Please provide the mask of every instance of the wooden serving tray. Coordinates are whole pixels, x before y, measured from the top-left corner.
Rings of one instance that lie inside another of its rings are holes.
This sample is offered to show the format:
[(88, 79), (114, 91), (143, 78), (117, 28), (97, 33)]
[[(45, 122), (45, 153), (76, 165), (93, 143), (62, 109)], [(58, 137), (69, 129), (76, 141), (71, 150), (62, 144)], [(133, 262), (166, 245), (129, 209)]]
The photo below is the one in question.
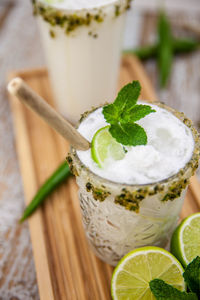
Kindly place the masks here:
[[(71, 299), (84, 300), (103, 300), (110, 299), (110, 282), (113, 268), (101, 261), (93, 254), (88, 245), (82, 225), (81, 216), (77, 194), (77, 187), (75, 183), (74, 178), (70, 178), (66, 184), (64, 184), (54, 192), (40, 209), (29, 219), (30, 231), (32, 243), (39, 289), (41, 300), (48, 300), (52, 299), (57, 300)], [(11, 104), (13, 114), (16, 137), (16, 143), (19, 161), (24, 184), (25, 202), (28, 204), (36, 192), (38, 188), (65, 158), (68, 151), (68, 144), (59, 136), (36, 115), (32, 112), (24, 107), (19, 101), (12, 97)], [(142, 99), (156, 100), (156, 96), (140, 62), (136, 58), (127, 56), (122, 59), (119, 87), (120, 88), (127, 83), (135, 79), (140, 80), (142, 87)], [(53, 105), (53, 99), (47, 73), (45, 69), (37, 69), (12, 73), (10, 77), (19, 76), (23, 78), (33, 89)], [(192, 187), (188, 192), (181, 215), (181, 218), (198, 211), (200, 207), (200, 189), (196, 176), (192, 180)]]

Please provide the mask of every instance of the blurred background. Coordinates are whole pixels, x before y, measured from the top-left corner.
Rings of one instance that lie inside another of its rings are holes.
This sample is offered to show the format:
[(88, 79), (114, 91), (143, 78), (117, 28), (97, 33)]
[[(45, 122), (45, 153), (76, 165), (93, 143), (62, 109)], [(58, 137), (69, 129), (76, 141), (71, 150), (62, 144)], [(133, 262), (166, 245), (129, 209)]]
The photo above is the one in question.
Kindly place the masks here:
[[(0, 0), (0, 138), (1, 142), (0, 153), (0, 275), (0, 299), (6, 300), (25, 299), (39, 299), (38, 291), (27, 223), (21, 226), (17, 225), (24, 207), (23, 190), (16, 153), (12, 119), (6, 89), (6, 79), (9, 73), (14, 70), (34, 68), (45, 65), (43, 53), (35, 20), (32, 14), (32, 9), (30, 1), (24, 0)], [(180, 54), (174, 57), (171, 73), (165, 88), (160, 88), (156, 59), (151, 58), (143, 62), (145, 69), (148, 74), (160, 100), (173, 107), (186, 113), (193, 121), (198, 129), (200, 129), (200, 52), (198, 49), (187, 54)], [(124, 39), (124, 49), (132, 49), (155, 43), (157, 39), (157, 13), (160, 2), (155, 0), (135, 0), (128, 14)], [(164, 6), (171, 25), (173, 35), (177, 37), (192, 38), (200, 42), (200, 0), (168, 0), (162, 3), (162, 7)]]

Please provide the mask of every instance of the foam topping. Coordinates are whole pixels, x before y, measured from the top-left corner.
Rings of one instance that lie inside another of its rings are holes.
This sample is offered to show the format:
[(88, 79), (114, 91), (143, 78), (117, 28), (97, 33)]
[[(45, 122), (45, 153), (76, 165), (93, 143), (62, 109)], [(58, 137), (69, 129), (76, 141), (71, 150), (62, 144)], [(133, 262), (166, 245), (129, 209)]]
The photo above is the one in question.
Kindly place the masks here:
[(51, 6), (59, 9), (74, 10), (78, 10), (87, 9), (98, 8), (107, 5), (111, 3), (116, 2), (116, 0), (39, 0), (40, 2), (51, 5)]
[[(157, 112), (148, 115), (137, 122), (140, 125), (145, 129), (148, 139), (147, 145), (144, 146), (126, 147), (128, 151), (122, 160), (114, 161), (111, 159), (105, 163), (105, 168), (99, 168), (97, 164), (92, 159), (90, 150), (84, 151), (76, 151), (81, 161), (94, 173), (102, 177), (115, 182), (130, 184), (144, 184), (153, 183), (168, 178), (177, 173), (182, 168), (183, 168), (190, 159), (192, 155), (194, 147), (194, 140), (190, 129), (171, 113), (168, 111), (155, 105), (151, 105)], [(81, 134), (90, 141), (97, 130), (107, 125), (101, 110), (103, 109), (99, 108), (88, 116), (80, 125), (78, 129)]]

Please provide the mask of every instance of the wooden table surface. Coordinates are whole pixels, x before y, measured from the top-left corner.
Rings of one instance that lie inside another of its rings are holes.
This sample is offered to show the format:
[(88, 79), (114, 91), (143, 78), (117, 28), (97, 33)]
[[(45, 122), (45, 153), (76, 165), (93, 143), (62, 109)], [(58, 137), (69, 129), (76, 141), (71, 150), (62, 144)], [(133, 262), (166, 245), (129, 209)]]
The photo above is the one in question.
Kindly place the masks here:
[[(29, 1), (25, 0), (1, 0), (0, 3), (0, 139), (1, 143), (0, 152), (0, 158), (1, 162), (0, 167), (0, 300), (19, 300), (39, 299), (37, 284), (30, 240), (27, 223), (20, 226), (18, 224), (18, 220), (22, 213), (24, 206), (23, 191), (15, 147), (12, 119), (6, 92), (6, 76), (10, 70), (34, 68), (45, 64), (37, 29)], [(144, 64), (154, 86), (161, 100), (174, 107), (185, 112), (195, 123), (198, 128), (200, 124), (200, 75), (199, 71), (200, 61), (200, 53), (199, 51), (191, 55), (178, 57), (174, 63), (172, 76), (166, 91), (160, 91), (158, 84), (156, 67), (154, 62), (150, 61)], [(156, 17), (155, 13), (146, 10), (136, 5), (134, 9), (128, 14), (125, 36), (124, 47), (128, 47), (146, 43), (154, 39), (153, 27), (155, 27)], [(170, 17), (174, 20), (184, 22), (200, 23), (200, 13), (197, 11), (194, 15), (194, 10), (183, 12), (179, 12), (176, 8), (176, 12), (170, 11)]]

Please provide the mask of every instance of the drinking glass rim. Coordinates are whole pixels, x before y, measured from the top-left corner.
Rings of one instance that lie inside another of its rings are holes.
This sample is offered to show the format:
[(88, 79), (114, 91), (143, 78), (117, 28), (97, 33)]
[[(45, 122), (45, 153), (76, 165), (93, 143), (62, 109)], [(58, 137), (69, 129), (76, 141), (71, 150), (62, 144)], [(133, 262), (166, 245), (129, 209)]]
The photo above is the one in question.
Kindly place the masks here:
[[(142, 184), (132, 184), (117, 182), (111, 180), (100, 176), (95, 173), (86, 166), (80, 159), (77, 154), (77, 151), (71, 145), (70, 152), (73, 156), (73, 160), (75, 160), (75, 165), (81, 165), (81, 170), (91, 174), (94, 178), (94, 181), (107, 183), (114, 186), (119, 187), (119, 186), (129, 188), (139, 188), (152, 187), (158, 185), (164, 185), (172, 181), (177, 178), (182, 178), (185, 173), (189, 172), (186, 178), (189, 179), (194, 173), (198, 166), (198, 162), (200, 155), (200, 136), (198, 132), (189, 118), (187, 118), (185, 114), (174, 109), (168, 106), (162, 102), (157, 101), (153, 102), (149, 102), (141, 99), (140, 100), (157, 106), (167, 110), (171, 113), (176, 117), (190, 129), (194, 140), (194, 148), (190, 160), (186, 163), (184, 167), (182, 168), (176, 173), (171, 176), (161, 180), (150, 183)], [(78, 128), (79, 124), (85, 119), (86, 119), (89, 114), (98, 109), (106, 105), (107, 103), (99, 106), (91, 109), (83, 114), (81, 118), (76, 127)]]

